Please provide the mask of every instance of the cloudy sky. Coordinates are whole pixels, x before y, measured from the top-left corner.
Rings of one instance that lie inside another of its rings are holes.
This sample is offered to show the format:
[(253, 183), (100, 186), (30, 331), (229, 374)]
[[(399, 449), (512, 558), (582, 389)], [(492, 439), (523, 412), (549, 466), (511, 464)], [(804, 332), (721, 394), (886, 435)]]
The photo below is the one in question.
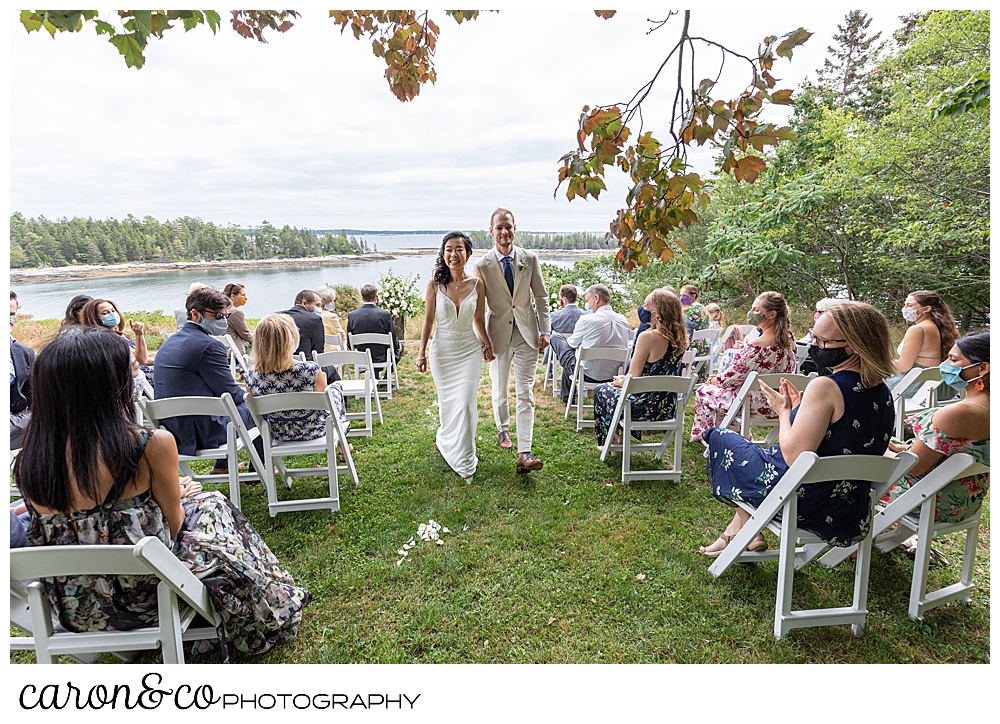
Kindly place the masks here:
[[(572, 148), (581, 106), (624, 102), (649, 79), (676, 37), (679, 16), (651, 34), (647, 18), (662, 19), (667, 11), (648, 7), (622, 11), (609, 22), (569, 6), (558, 9), (507, 9), (459, 26), (439, 10), (430, 13), (441, 28), (436, 63), (438, 79), (411, 102), (402, 104), (389, 93), (382, 61), (371, 54), (370, 43), (342, 34), (322, 9), (305, 10), (289, 33), (269, 33), (267, 45), (238, 37), (226, 23), (215, 37), (203, 26), (185, 34), (180, 26), (149, 42), (144, 69), (127, 69), (117, 51), (89, 27), (79, 34), (26, 33), (10, 10), (10, 208), (28, 216), (116, 218), (151, 215), (161, 220), (188, 215), (219, 223), (258, 224), (263, 220), (302, 227), (412, 230), (485, 227), (494, 206), (513, 208), (521, 231), (604, 230), (624, 197), (624, 177), (612, 169), (609, 189), (598, 202), (553, 198), (558, 158)], [(718, 5), (692, 12), (691, 30), (752, 56), (764, 35), (783, 34), (802, 25), (816, 34), (788, 61), (776, 65), (779, 87), (793, 87), (817, 69), (848, 7), (802, 3), (789, 8), (736, 13)], [(653, 92), (646, 115), (647, 129), (665, 137), (665, 99), (674, 92), (665, 78)], [(873, 27), (888, 37), (911, 6), (892, 4), (869, 11)], [(719, 93), (734, 95), (747, 83), (747, 71), (730, 61)], [(719, 55), (703, 48), (704, 76), (714, 74)], [(712, 167), (708, 153), (691, 155), (702, 172)]]

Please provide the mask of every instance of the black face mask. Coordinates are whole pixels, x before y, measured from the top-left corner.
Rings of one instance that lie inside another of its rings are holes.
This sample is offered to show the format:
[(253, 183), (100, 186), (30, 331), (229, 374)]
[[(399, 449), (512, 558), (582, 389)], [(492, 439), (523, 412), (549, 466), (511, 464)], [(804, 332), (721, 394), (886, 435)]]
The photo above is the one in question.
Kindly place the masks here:
[(845, 347), (824, 349), (816, 345), (811, 345), (808, 351), (808, 355), (820, 370), (824, 368), (832, 368), (845, 362), (851, 355), (848, 354)]

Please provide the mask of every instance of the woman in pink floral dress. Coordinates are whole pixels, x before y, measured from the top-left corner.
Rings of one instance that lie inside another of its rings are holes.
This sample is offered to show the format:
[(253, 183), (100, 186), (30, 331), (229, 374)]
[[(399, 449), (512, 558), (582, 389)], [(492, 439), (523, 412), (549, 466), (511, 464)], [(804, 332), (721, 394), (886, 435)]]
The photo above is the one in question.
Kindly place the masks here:
[[(690, 441), (702, 441), (702, 433), (709, 428), (720, 425), (751, 370), (763, 374), (794, 372), (795, 363), (795, 348), (790, 326), (790, 318), (787, 304), (782, 295), (776, 292), (764, 292), (755, 299), (747, 316), (747, 322), (758, 326), (763, 333), (738, 349), (729, 367), (719, 375), (709, 378), (707, 382), (695, 391), (695, 414)], [(748, 400), (754, 414), (777, 419), (762, 391), (754, 390), (749, 393)]]
[[(990, 347), (990, 332), (980, 332), (967, 335), (956, 341), (940, 367), (942, 375), (955, 390), (965, 389), (966, 395), (963, 401), (941, 407), (924, 410), (906, 420), (914, 432), (915, 438), (904, 446), (891, 441), (887, 456), (907, 449), (918, 456), (918, 463), (886, 493), (882, 502), (886, 504), (899, 497), (951, 455), (961, 452), (970, 454), (975, 461), (988, 466), (990, 459), (990, 389), (989, 385)], [(936, 494), (935, 523), (959, 523), (976, 514), (980, 509), (989, 487), (989, 473), (963, 477), (949, 483)]]

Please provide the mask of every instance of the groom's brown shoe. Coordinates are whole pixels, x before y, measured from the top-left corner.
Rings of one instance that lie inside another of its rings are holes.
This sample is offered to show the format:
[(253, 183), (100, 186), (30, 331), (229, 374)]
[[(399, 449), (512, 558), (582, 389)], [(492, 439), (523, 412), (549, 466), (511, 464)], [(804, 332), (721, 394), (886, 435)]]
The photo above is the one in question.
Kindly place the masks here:
[(543, 461), (532, 458), (530, 454), (523, 453), (519, 455), (516, 465), (516, 472), (518, 473), (525, 474), (530, 471), (536, 471), (542, 469), (543, 465)]
[(505, 430), (498, 433), (498, 439), (500, 447), (504, 449), (513, 449), (513, 443), (510, 436), (509, 431)]

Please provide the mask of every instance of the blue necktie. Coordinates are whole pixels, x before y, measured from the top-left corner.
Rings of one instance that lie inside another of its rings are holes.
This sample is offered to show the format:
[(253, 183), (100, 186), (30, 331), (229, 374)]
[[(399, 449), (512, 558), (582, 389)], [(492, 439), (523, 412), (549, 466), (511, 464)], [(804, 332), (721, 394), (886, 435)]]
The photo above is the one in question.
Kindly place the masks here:
[(504, 277), (512, 297), (513, 296), (514, 286), (514, 279), (512, 262), (512, 258), (508, 256), (503, 257), (504, 269)]

